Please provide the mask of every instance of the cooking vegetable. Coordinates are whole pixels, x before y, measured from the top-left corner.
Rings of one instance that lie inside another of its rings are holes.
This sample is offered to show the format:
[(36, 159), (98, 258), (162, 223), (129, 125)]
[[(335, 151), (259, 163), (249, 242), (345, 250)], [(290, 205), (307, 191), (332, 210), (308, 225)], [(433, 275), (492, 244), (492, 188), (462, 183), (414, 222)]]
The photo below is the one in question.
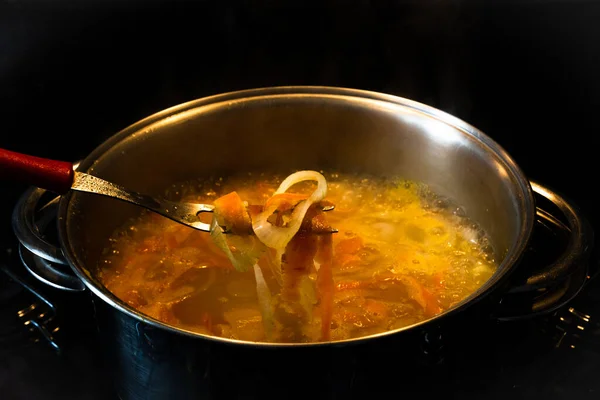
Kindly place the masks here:
[[(282, 182), (268, 174), (256, 174), (211, 181), (187, 188), (188, 195), (198, 194), (194, 201), (213, 202), (215, 208), (211, 234), (193, 231), (147, 213), (128, 223), (113, 236), (100, 265), (100, 279), (115, 295), (146, 315), (198, 333), (248, 341), (291, 342), (337, 341), (396, 329), (433, 317), (453, 306), (472, 293), (494, 274), (496, 267), (482, 231), (475, 228), (468, 218), (430, 206), (428, 198), (420, 195), (421, 186), (400, 180), (366, 179), (360, 175), (342, 174), (325, 182), (322, 173), (295, 173)], [(326, 204), (336, 206), (332, 212), (322, 212)], [(336, 234), (327, 233), (332, 226), (339, 230)], [(266, 234), (268, 245), (262, 242), (260, 235)]]
[[(265, 206), (265, 209), (253, 220), (252, 225), (253, 231), (262, 243), (271, 248), (278, 249), (283, 249), (291, 240), (298, 231), (303, 221), (305, 215), (311, 205), (324, 199), (327, 193), (327, 184), (325, 178), (320, 173), (313, 171), (299, 171), (289, 176), (284, 180), (276, 191), (275, 194)], [(312, 180), (316, 181), (318, 185), (315, 191), (305, 200), (296, 199), (299, 200), (294, 207), (289, 220), (282, 226), (275, 226), (269, 219), (279, 208), (289, 206), (290, 200), (286, 197), (277, 197), (276, 195), (283, 194), (291, 187), (296, 184), (308, 180)]]
[(242, 201), (237, 192), (232, 192), (219, 198), (214, 201), (214, 218), (224, 230), (224, 231), (239, 235), (247, 235), (251, 233), (251, 228), (252, 224), (247, 209), (248, 204)]
[[(266, 250), (265, 246), (251, 234), (251, 223), (250, 218), (246, 210), (246, 206), (236, 192), (232, 192), (214, 201), (214, 213), (211, 227), (210, 234), (214, 242), (227, 256), (236, 270), (243, 272), (247, 271), (255, 265)], [(223, 230), (231, 232), (226, 235)]]
[(253, 268), (255, 273), (256, 285), (258, 300), (261, 312), (263, 325), (265, 330), (266, 337), (269, 341), (272, 337), (274, 328), (274, 323), (271, 300), (271, 293), (261, 271), (259, 265), (255, 264)]
[(325, 341), (330, 340), (330, 334), (333, 310), (334, 284), (332, 267), (333, 261), (332, 234), (320, 236), (319, 250), (315, 258), (320, 265), (317, 274), (317, 280), (316, 284), (318, 289), (319, 303), (321, 310), (321, 340)]

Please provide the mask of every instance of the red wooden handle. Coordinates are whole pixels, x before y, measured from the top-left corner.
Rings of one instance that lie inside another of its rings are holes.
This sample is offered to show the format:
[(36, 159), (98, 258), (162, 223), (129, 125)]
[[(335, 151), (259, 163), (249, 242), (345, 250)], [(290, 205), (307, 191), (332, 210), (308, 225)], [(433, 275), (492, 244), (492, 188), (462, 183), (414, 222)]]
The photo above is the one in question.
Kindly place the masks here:
[(5, 180), (11, 180), (29, 184), (61, 194), (65, 193), (70, 189), (73, 182), (74, 173), (72, 163), (41, 158), (10, 151), (4, 149), (0, 149), (0, 179)]

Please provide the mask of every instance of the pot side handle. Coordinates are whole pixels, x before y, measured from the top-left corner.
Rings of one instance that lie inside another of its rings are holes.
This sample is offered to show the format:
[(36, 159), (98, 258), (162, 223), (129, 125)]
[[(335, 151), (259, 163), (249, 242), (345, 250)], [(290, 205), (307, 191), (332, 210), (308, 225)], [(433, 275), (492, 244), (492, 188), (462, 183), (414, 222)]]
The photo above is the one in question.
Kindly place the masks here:
[(15, 206), (12, 216), (12, 224), (13, 230), (21, 246), (19, 250), (21, 260), (29, 272), (36, 278), (46, 284), (65, 291), (82, 291), (86, 289), (84, 283), (76, 277), (68, 267), (68, 263), (63, 255), (62, 250), (45, 239), (42, 232), (49, 222), (55, 220), (59, 196), (54, 196), (43, 205), (39, 206), (48, 191), (35, 187), (31, 187), (22, 195)]
[[(550, 313), (564, 305), (576, 296), (589, 279), (588, 272), (589, 259), (593, 248), (594, 232), (589, 222), (574, 203), (566, 199), (550, 189), (535, 182), (530, 183), (536, 198), (536, 224), (532, 238), (541, 236), (542, 231), (546, 232), (547, 237), (543, 237), (537, 249), (531, 243), (525, 254), (508, 290), (502, 299), (495, 317), (500, 320), (508, 321), (527, 318)], [(553, 248), (553, 243), (546, 242), (549, 237), (558, 243), (559, 250)], [(558, 252), (549, 262), (547, 255), (553, 251)], [(546, 206), (541, 205), (545, 202)]]
[[(538, 272), (529, 276), (524, 284), (512, 287), (510, 292), (515, 292), (528, 291), (541, 288), (548, 286), (572, 273), (574, 269), (588, 258), (592, 250), (593, 238), (594, 234), (590, 224), (573, 202), (567, 200), (553, 191), (533, 181), (530, 184), (535, 194), (551, 202), (564, 216), (568, 238), (564, 251), (554, 261)], [(542, 208), (538, 205), (536, 208), (536, 213), (538, 217), (544, 218), (553, 217), (553, 212)], [(561, 217), (555, 216), (556, 221)]]

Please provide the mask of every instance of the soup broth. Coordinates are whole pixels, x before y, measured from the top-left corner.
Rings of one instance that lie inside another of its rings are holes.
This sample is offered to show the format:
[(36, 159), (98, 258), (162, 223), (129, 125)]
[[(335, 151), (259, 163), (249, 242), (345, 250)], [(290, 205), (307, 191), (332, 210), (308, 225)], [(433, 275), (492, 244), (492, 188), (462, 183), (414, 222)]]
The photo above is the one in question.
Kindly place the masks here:
[[(339, 231), (331, 235), (333, 252), (331, 267), (333, 277), (332, 308), (326, 324), (332, 341), (355, 338), (404, 327), (432, 317), (452, 307), (474, 292), (493, 275), (497, 267), (488, 238), (457, 206), (447, 199), (435, 195), (425, 185), (397, 178), (383, 178), (325, 172), (328, 184), (326, 200), (334, 205), (334, 209), (325, 213), (328, 223)], [(110, 238), (99, 266), (99, 278), (113, 294), (144, 314), (181, 328), (209, 335), (248, 341), (293, 342), (312, 342), (324, 340), (321, 334), (325, 307), (318, 291), (317, 277), (320, 264), (310, 260), (308, 270), (282, 286), (268, 267), (261, 270), (271, 296), (269, 306), (273, 316), (273, 332), (266, 331), (257, 291), (257, 279), (253, 271), (241, 272), (235, 270), (226, 255), (214, 244), (209, 233), (197, 231), (150, 212), (144, 212), (120, 229)], [(285, 177), (266, 174), (245, 174), (226, 178), (215, 178), (175, 185), (165, 193), (169, 199), (210, 204), (222, 195), (235, 191), (250, 205), (264, 205)], [(303, 181), (293, 187), (293, 192), (310, 194), (317, 185)], [(301, 255), (303, 245), (310, 246), (310, 242), (297, 241)]]

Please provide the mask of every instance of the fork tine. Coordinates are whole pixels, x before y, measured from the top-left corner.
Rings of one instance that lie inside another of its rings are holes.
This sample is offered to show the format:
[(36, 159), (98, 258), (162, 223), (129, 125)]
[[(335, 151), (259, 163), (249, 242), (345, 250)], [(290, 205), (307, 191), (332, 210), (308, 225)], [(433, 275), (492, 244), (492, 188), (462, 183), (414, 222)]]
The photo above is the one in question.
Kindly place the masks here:
[[(179, 210), (176, 206), (172, 211), (173, 211), (163, 215), (176, 220), (178, 215), (180, 216), (179, 221), (193, 228), (206, 232), (210, 232), (210, 224), (205, 223), (198, 221), (200, 214), (207, 213), (214, 213), (214, 206), (207, 204), (179, 203)], [(321, 208), (323, 212), (328, 212), (335, 209), (335, 205), (326, 202)], [(329, 231), (320, 233), (337, 233), (337, 229), (332, 229)], [(231, 233), (221, 226), (223, 233)], [(191, 212), (185, 208), (193, 209), (193, 212)], [(168, 203), (163, 201), (164, 204)]]

